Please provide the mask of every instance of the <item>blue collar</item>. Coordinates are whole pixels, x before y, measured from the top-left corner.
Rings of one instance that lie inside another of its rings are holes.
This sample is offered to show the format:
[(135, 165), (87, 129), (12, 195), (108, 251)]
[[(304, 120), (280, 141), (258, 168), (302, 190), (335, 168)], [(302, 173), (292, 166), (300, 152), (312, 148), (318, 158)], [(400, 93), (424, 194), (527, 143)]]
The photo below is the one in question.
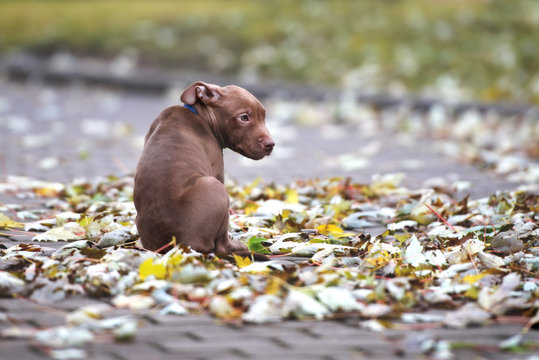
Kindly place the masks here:
[(185, 104), (183, 106), (191, 111), (195, 114), (198, 114), (197, 110), (193, 107), (191, 105)]

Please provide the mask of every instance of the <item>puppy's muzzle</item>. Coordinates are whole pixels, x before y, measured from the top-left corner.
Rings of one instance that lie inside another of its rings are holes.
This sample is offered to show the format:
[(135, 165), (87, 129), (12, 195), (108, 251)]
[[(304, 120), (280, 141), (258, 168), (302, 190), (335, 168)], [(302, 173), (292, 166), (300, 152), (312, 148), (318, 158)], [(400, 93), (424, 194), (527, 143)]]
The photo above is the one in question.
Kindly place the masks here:
[(266, 139), (263, 139), (261, 142), (266, 154), (266, 155), (270, 155), (272, 152), (275, 145), (275, 142), (270, 138)]

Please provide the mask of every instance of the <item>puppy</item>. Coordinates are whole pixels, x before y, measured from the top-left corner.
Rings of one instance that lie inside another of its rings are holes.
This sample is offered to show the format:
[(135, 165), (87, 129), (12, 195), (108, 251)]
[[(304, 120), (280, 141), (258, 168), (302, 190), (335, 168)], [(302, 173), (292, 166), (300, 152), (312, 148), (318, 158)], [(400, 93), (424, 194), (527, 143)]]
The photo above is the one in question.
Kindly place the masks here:
[(219, 86), (196, 81), (188, 87), (180, 97), (185, 106), (173, 106), (164, 110), (152, 124), (145, 138), (145, 144), (136, 169), (134, 191), (134, 203), (137, 210), (136, 224), (144, 247), (150, 251), (165, 250), (172, 240), (203, 253), (214, 253), (221, 256), (233, 253), (244, 253), (249, 251), (244, 243), (229, 239), (228, 233), (229, 217), (229, 196), (224, 186), (223, 148), (229, 148), (249, 158), (257, 160), (271, 154), (275, 144), (265, 125), (265, 109), (253, 95), (244, 89), (236, 86)]

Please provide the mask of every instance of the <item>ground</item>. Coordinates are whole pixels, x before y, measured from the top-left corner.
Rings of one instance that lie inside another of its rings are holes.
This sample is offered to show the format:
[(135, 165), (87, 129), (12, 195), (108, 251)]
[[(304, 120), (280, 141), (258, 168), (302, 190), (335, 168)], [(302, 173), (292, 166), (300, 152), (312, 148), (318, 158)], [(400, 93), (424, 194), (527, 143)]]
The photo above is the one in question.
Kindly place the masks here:
[[(364, 320), (352, 315), (325, 321), (295, 320), (259, 325), (219, 320), (206, 314), (185, 316), (161, 315), (152, 310), (128, 310), (124, 308), (107, 309), (107, 319), (125, 315), (137, 321), (138, 327), (134, 340), (124, 344), (115, 342), (108, 336), (98, 336), (84, 348), (86, 358), (138, 359), (152, 356), (182, 358), (297, 358), (343, 359), (351, 358), (410, 359), (443, 356), (444, 341), (463, 345), (452, 349), (455, 358), (529, 359), (537, 347), (528, 348), (523, 354), (500, 352), (499, 343), (521, 332), (527, 321), (521, 317), (501, 317), (489, 326), (456, 330), (443, 327), (438, 323), (422, 324), (401, 323), (393, 329), (377, 332), (359, 327)], [(490, 163), (490, 172), (477, 166), (486, 164), (479, 158), (473, 163), (459, 150), (448, 156), (434, 130), (427, 136), (423, 129), (398, 131), (383, 117), (371, 123), (356, 123), (350, 114), (340, 125), (335, 122), (319, 123), (320, 109), (333, 116), (322, 104), (300, 105), (265, 98), (269, 115), (267, 122), (277, 144), (273, 156), (258, 162), (247, 161), (228, 151), (224, 152), (227, 176), (243, 185), (261, 177), (266, 183), (287, 184), (294, 180), (348, 176), (356, 183), (369, 184), (374, 174), (405, 173), (405, 186), (415, 190), (434, 185), (444, 188), (456, 187), (455, 198), (461, 198), (469, 193), (474, 200), (499, 191), (527, 186), (533, 191), (532, 165), (518, 163), (519, 181), (509, 181), (509, 175)], [(141, 150), (143, 137), (151, 122), (164, 107), (179, 103), (179, 92), (168, 96), (127, 93), (78, 85), (55, 87), (2, 82), (0, 89), (0, 146), (1, 176), (16, 183), (10, 175), (24, 175), (43, 180), (65, 182), (81, 177), (89, 179), (109, 175), (127, 175), (132, 173)], [(109, 304), (111, 299), (74, 296), (60, 301), (40, 303), (22, 298), (1, 298), (0, 303), (0, 323), (2, 334), (2, 357), (27, 359), (43, 357), (44, 352), (52, 357), (69, 356), (64, 353), (55, 353), (30, 336), (34, 331), (65, 324), (67, 314), (86, 305)], [(6, 192), (0, 195), (0, 205), (17, 204), (25, 208), (43, 207), (46, 199), (18, 197)], [(0, 236), (0, 243), (6, 247), (30, 241), (31, 236)], [(525, 334), (525, 340), (537, 344), (539, 336), (533, 329)], [(58, 248), (66, 242), (40, 242), (40, 246)], [(426, 313), (433, 316), (445, 315), (439, 308)], [(9, 333), (29, 331), (27, 337)], [(344, 107), (344, 112), (366, 110)], [(430, 340), (432, 351), (424, 350)], [(383, 230), (372, 228), (373, 235)], [(362, 112), (365, 118), (373, 114)], [(461, 147), (462, 142), (452, 141)], [(76, 352), (70, 356), (81, 356)]]

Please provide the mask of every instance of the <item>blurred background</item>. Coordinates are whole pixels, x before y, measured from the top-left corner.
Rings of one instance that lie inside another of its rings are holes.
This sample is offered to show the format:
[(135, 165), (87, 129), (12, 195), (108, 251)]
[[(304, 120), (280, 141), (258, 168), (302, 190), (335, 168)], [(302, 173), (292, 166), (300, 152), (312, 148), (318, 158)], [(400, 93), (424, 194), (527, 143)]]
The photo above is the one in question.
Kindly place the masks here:
[[(538, 180), (539, 132), (535, 104), (539, 104), (539, 2), (534, 0), (502, 0), (264, 1), (222, 1), (120, 0), (70, 1), (64, 0), (14, 1), (0, 0), (0, 132), (0, 158), (5, 172), (55, 179), (133, 170), (148, 126), (163, 107), (177, 104), (183, 87), (198, 79), (221, 84), (236, 83), (247, 87), (267, 104), (269, 126), (277, 140), (275, 156), (263, 166), (234, 158), (246, 178), (278, 174), (274, 179), (341, 174), (363, 177), (377, 172), (423, 170), (432, 159), (421, 159), (423, 153), (437, 153), (502, 176), (507, 181), (532, 183)], [(395, 135), (395, 144), (416, 152), (405, 159), (398, 158), (403, 149), (390, 150), (386, 134)], [(417, 174), (418, 180), (437, 170), (435, 166)], [(304, 159), (302, 171), (292, 160)], [(60, 169), (72, 163), (68, 173)]]
[(246, 80), (277, 79), (332, 86), (356, 88), (364, 93), (377, 92), (394, 94), (415, 93), (431, 97), (446, 96), (460, 99), (495, 100), (539, 103), (539, 2), (532, 0), (475, 0), (291, 1), (250, 1), (236, 0), (176, 1), (166, 0), (144, 1), (67, 1), (51, 0), (29, 1), (0, 1), (0, 50), (5, 58), (23, 52), (48, 57), (95, 57), (123, 62), (124, 66), (149, 66), (161, 68), (177, 68), (232, 75)]

